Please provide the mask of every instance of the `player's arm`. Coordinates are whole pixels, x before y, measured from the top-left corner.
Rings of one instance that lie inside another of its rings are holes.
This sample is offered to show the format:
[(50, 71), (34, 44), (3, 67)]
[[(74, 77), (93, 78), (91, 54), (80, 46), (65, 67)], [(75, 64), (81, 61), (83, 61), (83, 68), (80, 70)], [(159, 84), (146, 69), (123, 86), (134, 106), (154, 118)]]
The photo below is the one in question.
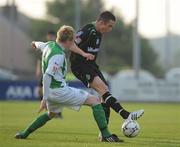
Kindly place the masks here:
[(62, 55), (56, 55), (52, 57), (51, 58), (48, 63), (48, 66), (44, 74), (43, 75), (43, 101), (42, 99), (39, 111), (40, 112), (45, 109), (46, 109), (46, 103), (45, 103), (49, 96), (50, 91), (50, 87), (52, 79), (56, 74), (59, 70), (60, 68), (63, 64), (64, 58), (66, 58)]
[(94, 58), (95, 56), (89, 53), (84, 52), (83, 50), (78, 47), (75, 43), (72, 43), (71, 48), (70, 46), (69, 50), (78, 54), (79, 54), (84, 57), (88, 60), (94, 60)]
[(31, 45), (33, 49), (38, 49), (43, 52), (44, 47), (45, 49), (46, 43), (44, 42), (36, 41), (32, 41)]
[(46, 72), (43, 76), (43, 99), (41, 100), (40, 107), (38, 113), (39, 113), (45, 109), (47, 109), (46, 105), (46, 101), (49, 95), (50, 86), (52, 78), (52, 76), (47, 73)]
[(75, 43), (73, 43), (70, 49), (71, 51), (81, 55), (87, 59), (88, 60), (92, 60), (94, 59), (94, 55), (84, 52), (83, 50), (78, 47), (78, 45), (87, 40), (89, 37), (91, 33), (91, 29), (88, 29), (90, 28), (86, 26), (84, 27), (77, 32), (75, 38)]

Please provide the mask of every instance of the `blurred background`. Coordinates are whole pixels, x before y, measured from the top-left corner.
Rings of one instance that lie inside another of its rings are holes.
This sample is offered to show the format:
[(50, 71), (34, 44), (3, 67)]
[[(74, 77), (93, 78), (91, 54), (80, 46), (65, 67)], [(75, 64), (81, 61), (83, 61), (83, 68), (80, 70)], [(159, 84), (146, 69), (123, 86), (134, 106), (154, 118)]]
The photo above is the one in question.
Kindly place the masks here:
[[(37, 61), (40, 55), (32, 50), (30, 44), (32, 40), (46, 41), (46, 35), (48, 31), (52, 30), (56, 31), (62, 25), (72, 25), (76, 30), (86, 24), (95, 20), (101, 11), (108, 10), (114, 13), (117, 18), (117, 21), (113, 31), (104, 36), (101, 46), (101, 50), (97, 61), (103, 71), (105, 76), (108, 80), (113, 94), (125, 101), (153, 101), (180, 102), (180, 26), (180, 18), (178, 14), (180, 13), (180, 0), (121, 0), (37, 0), (0, 0), (0, 99), (4, 100), (11, 99), (25, 99), (32, 100), (37, 99), (37, 83), (39, 77), (36, 76)], [(84, 88), (82, 84), (74, 78), (69, 69), (67, 80), (74, 86)]]

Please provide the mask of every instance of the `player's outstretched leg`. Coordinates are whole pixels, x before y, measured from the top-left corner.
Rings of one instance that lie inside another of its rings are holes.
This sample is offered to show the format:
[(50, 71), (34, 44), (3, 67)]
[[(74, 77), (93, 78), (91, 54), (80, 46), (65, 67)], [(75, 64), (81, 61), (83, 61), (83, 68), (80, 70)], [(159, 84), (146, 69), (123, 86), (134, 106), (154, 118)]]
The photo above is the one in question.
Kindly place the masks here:
[[(112, 96), (112, 95), (109, 91), (109, 89), (106, 83), (101, 79), (104, 79), (99, 77), (99, 76), (96, 76), (90, 84), (90, 86), (94, 89), (101, 95), (102, 95), (102, 96), (104, 103), (106, 103), (107, 108), (110, 107), (116, 112), (124, 119), (127, 119), (129, 117), (130, 113), (131, 112), (129, 112), (123, 108), (119, 102), (118, 102), (116, 98)], [(138, 117), (136, 118), (139, 118), (141, 116), (143, 116), (141, 115)]]
[(111, 92), (105, 92), (107, 93), (103, 94), (103, 96), (102, 96), (106, 104), (109, 106), (115, 111), (122, 116), (123, 119), (129, 119), (131, 118), (132, 120), (136, 120), (141, 117), (144, 113), (144, 112), (143, 108), (142, 110), (135, 111), (133, 112), (129, 112), (123, 108), (120, 104), (121, 103), (118, 103), (116, 98), (113, 97), (110, 93)]
[(37, 117), (24, 131), (20, 132), (18, 132), (15, 136), (16, 139), (26, 139), (29, 135), (30, 134), (36, 130), (37, 129), (41, 127), (46, 124), (46, 122), (50, 120), (51, 119), (48, 114), (47, 112)]
[(102, 135), (102, 140), (100, 141), (109, 142), (122, 142), (124, 141), (120, 139), (115, 135), (114, 134), (112, 135), (109, 131), (107, 126), (107, 122), (106, 120), (104, 111), (101, 104), (96, 104), (98, 105), (93, 105), (92, 107), (94, 119), (95, 119), (98, 126), (100, 130)]

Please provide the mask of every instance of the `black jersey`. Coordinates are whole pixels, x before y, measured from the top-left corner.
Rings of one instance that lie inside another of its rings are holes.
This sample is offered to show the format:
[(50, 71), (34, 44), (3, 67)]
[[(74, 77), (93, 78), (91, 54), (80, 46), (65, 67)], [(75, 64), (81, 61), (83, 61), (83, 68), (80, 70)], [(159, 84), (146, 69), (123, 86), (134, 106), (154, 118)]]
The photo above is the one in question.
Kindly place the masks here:
[(79, 48), (83, 50), (84, 52), (93, 54), (95, 57), (95, 59), (93, 60), (87, 60), (82, 56), (78, 54), (72, 52), (70, 58), (71, 64), (76, 63), (95, 63), (100, 47), (100, 46), (102, 35), (99, 31), (98, 33), (95, 27), (95, 23), (90, 23), (92, 24), (88, 24), (81, 28), (76, 34), (75, 42)]

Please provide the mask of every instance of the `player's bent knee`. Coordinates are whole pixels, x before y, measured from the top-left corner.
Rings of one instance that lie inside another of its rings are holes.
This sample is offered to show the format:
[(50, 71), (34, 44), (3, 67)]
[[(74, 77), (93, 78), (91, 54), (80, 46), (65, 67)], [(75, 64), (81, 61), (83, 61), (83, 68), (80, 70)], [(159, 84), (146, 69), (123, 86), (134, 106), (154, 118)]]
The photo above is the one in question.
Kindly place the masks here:
[(87, 105), (92, 106), (96, 104), (100, 104), (100, 99), (94, 96), (90, 95), (89, 95), (84, 104)]
[(107, 85), (104, 86), (105, 91), (109, 91), (109, 89)]
[(94, 84), (91, 84), (92, 89), (93, 87), (97, 92), (101, 94), (101, 95), (108, 91), (109, 91), (109, 89), (107, 85), (102, 82)]

